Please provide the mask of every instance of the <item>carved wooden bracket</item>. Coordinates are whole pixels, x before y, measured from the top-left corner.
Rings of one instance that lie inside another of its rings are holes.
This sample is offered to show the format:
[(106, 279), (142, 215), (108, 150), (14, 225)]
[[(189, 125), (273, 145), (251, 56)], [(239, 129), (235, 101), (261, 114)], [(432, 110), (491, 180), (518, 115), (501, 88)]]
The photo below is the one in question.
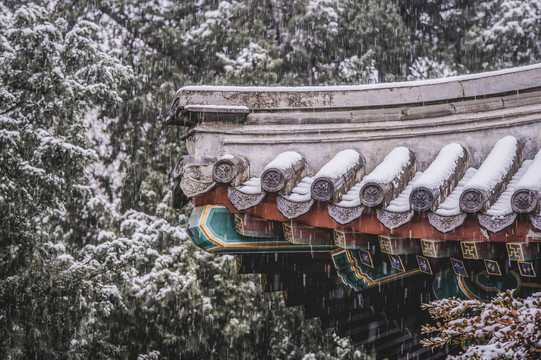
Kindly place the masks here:
[(216, 182), (223, 183), (229, 183), (233, 186), (238, 186), (249, 178), (249, 162), (245, 157), (237, 155), (226, 155), (220, 159), (214, 164), (213, 171), (213, 178)]

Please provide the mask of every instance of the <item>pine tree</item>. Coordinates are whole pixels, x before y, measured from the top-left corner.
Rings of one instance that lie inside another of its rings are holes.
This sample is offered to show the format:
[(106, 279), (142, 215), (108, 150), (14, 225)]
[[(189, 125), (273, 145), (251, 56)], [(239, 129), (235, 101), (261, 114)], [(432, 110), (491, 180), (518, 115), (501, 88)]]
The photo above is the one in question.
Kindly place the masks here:
[(538, 62), (541, 57), (541, 0), (491, 0), (479, 2), (475, 7), (475, 12), (472, 18), (475, 25), (470, 28), (465, 37), (465, 52), (463, 58), (465, 66), (472, 72), (477, 72), (512, 67)]
[(541, 353), (541, 293), (537, 293), (525, 299), (515, 298), (509, 290), (504, 293), (499, 293), (491, 302), (487, 303), (477, 300), (443, 299), (437, 300), (427, 304), (423, 304), (422, 308), (429, 311), (432, 318), (438, 321), (436, 326), (428, 325), (423, 326), (423, 333), (436, 333), (436, 335), (421, 341), (425, 346), (440, 347), (448, 343), (461, 345), (467, 350), (453, 359), (472, 359), (476, 358), (489, 359), (537, 359)]
[[(179, 86), (183, 64), (175, 66), (175, 56), (161, 43), (168, 32), (187, 26), (199, 12), (186, 9), (185, 18), (178, 17), (178, 8), (161, 8), (142, 2), (126, 3), (104, 2), (98, 8), (82, 3), (75, 7), (58, 1), (55, 8), (56, 20), (45, 9), (31, 5), (6, 11), (2, 29), (17, 29), (14, 18), (25, 15), (25, 24), (47, 29), (59, 26), (52, 49), (79, 54), (67, 56), (71, 70), (63, 70), (64, 78), (82, 76), (75, 81), (59, 82), (57, 94), (50, 87), (37, 91), (22, 78), (3, 77), (2, 90), (5, 108), (6, 140), (10, 147), (2, 147), (2, 163), (14, 164), (6, 174), (14, 181), (3, 189), (6, 207), (2, 211), (13, 216), (13, 225), (21, 218), (28, 219), (24, 230), (8, 225), (2, 228), (2, 238), (13, 238), (6, 245), (2, 265), (12, 269), (2, 273), (0, 289), (2, 338), (0, 353), (13, 357), (64, 358), (73, 353), (79, 358), (154, 358), (201, 357), (262, 358), (279, 354), (295, 359), (306, 353), (319, 358), (360, 356), (349, 343), (321, 330), (315, 322), (305, 322), (299, 309), (287, 309), (277, 296), (263, 297), (258, 278), (236, 276), (234, 263), (230, 257), (213, 257), (196, 248), (187, 238), (183, 228), (186, 218), (171, 209), (167, 174), (181, 148), (176, 141), (177, 134), (156, 121), (166, 109), (173, 90)], [(46, 95), (55, 99), (44, 123), (35, 132), (32, 124), (42, 121), (39, 106), (35, 114), (13, 112), (11, 108), (26, 86), (34, 107)], [(16, 58), (14, 52), (29, 40), (14, 36), (3, 41), (2, 64), (5, 74), (40, 53), (30, 50)], [(61, 150), (49, 151), (50, 167), (41, 168), (33, 150), (42, 145), (19, 139), (18, 133), (32, 130), (30, 140), (45, 132)], [(55, 74), (55, 67), (63, 68), (64, 57), (42, 52), (40, 61), (27, 69), (30, 78), (34, 73)], [(27, 161), (41, 177), (30, 184), (12, 169), (25, 168)], [(134, 69), (135, 81), (128, 81), (131, 74), (113, 57), (107, 57), (105, 53), (123, 57)], [(26, 193), (34, 195), (36, 210), (23, 206)], [(148, 15), (157, 21), (146, 27)], [(78, 96), (91, 89), (91, 96)], [(30, 33), (21, 25), (21, 34)], [(116, 180), (125, 174), (122, 184)]]
[(116, 59), (98, 50), (95, 41), (96, 25), (85, 21), (77, 22), (71, 28), (61, 17), (54, 20), (44, 8), (31, 4), (12, 11), (0, 4), (0, 121), (1, 125), (0, 136), (0, 239), (0, 357), (14, 357), (59, 358), (64, 357), (82, 316), (79, 293), (85, 288), (77, 279), (77, 274), (65, 271), (55, 265), (56, 255), (65, 251), (70, 246), (63, 240), (69, 240), (74, 227), (70, 220), (77, 216), (76, 210), (91, 195), (86, 167), (98, 158), (88, 138), (84, 115), (93, 105), (113, 106), (120, 100), (118, 84), (129, 79), (131, 71)]

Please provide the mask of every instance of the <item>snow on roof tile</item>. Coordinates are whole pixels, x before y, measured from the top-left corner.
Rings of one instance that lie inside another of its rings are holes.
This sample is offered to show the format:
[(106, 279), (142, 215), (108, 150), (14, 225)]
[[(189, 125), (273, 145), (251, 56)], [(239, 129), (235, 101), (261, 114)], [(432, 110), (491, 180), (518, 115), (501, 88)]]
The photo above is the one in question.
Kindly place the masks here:
[(346, 149), (338, 153), (328, 162), (322, 167), (314, 177), (314, 180), (323, 177), (336, 178), (341, 176), (347, 174), (349, 170), (355, 167), (359, 164), (360, 160), (360, 154), (356, 151), (352, 149)]
[(532, 162), (531, 166), (527, 169), (516, 185), (516, 189), (527, 189), (537, 191), (541, 191), (541, 149), (537, 154)]
[(288, 196), (284, 196), (287, 200), (295, 202), (305, 202), (310, 200), (311, 196), (310, 187), (314, 180), (314, 177), (305, 177), (293, 188), (291, 194)]
[(519, 144), (517, 139), (512, 136), (506, 136), (498, 141), (494, 146), (492, 150), (478, 170), (465, 187), (465, 189), (478, 189), (486, 191), (490, 193), (499, 182), (506, 174), (513, 165), (515, 160), (515, 155)]
[(273, 168), (278, 169), (286, 169), (290, 167), (294, 164), (303, 160), (302, 156), (298, 153), (294, 151), (287, 151), (282, 153), (281, 153), (275, 157), (272, 161), (265, 166), (264, 170)]
[(417, 180), (422, 176), (422, 172), (417, 172), (414, 177), (409, 183), (406, 187), (396, 198), (391, 201), (389, 205), (385, 210), (392, 212), (405, 212), (411, 209), (410, 205), (409, 198), (411, 192), (414, 188)]
[[(410, 164), (410, 150), (405, 147), (397, 147), (392, 150), (374, 170), (363, 178), (362, 182), (365, 183), (369, 182), (382, 183), (388, 183), (395, 179), (397, 175), (402, 173), (406, 167)], [(397, 186), (397, 183), (392, 185)]]
[(456, 143), (451, 143), (442, 148), (436, 158), (423, 173), (416, 183), (416, 187), (424, 187), (431, 190), (438, 189), (443, 186), (446, 180), (454, 173), (460, 159), (467, 155), (466, 154), (462, 146)]
[(347, 193), (342, 196), (341, 201), (336, 205), (343, 207), (352, 207), (359, 206), (361, 205), (360, 198), (359, 194), (361, 189), (365, 182), (364, 179), (363, 180), (352, 187)]
[(261, 185), (261, 178), (257, 177), (252, 177), (241, 185), (238, 189), (241, 192), (247, 194), (258, 194), (262, 192)]
[(500, 216), (510, 214), (514, 212), (511, 206), (511, 197), (517, 188), (519, 181), (531, 166), (534, 161), (532, 160), (527, 160), (523, 162), (521, 167), (514, 175), (511, 180), (508, 184), (505, 191), (501, 195), (495, 203), (487, 210), (486, 214), (493, 216)]
[(438, 208), (435, 213), (439, 215), (446, 216), (454, 216), (460, 214), (461, 210), (459, 204), (459, 200), (465, 186), (475, 174), (478, 170), (474, 168), (469, 168), (463, 177), (459, 182), (452, 192)]

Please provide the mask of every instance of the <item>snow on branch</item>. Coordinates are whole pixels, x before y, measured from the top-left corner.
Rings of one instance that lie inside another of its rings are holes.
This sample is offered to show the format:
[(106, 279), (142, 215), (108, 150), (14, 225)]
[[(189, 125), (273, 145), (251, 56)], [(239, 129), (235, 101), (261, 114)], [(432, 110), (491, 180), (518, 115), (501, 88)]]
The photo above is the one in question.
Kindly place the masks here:
[(485, 303), (478, 300), (440, 299), (421, 306), (422, 310), (428, 310), (431, 317), (437, 321), (436, 326), (426, 324), (422, 328), (422, 334), (436, 334), (429, 338), (421, 340), (422, 345), (434, 348), (441, 347), (447, 344), (459, 344), (466, 348), (464, 352), (451, 359), (493, 359), (497, 358), (524, 359), (538, 359), (541, 355), (541, 291), (525, 299), (515, 298), (510, 290), (504, 293), (499, 293), (490, 303)]

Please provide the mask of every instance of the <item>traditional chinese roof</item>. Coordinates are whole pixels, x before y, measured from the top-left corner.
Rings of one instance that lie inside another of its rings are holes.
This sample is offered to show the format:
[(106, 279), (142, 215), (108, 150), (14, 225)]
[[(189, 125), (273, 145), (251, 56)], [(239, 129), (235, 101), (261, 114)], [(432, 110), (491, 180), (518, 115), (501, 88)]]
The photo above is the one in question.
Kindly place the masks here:
[[(489, 300), (494, 289), (514, 289), (525, 296), (541, 286), (538, 279), (541, 232), (541, 64), (497, 72), (420, 82), (358, 86), (291, 88), (187, 87), (179, 90), (171, 107), (168, 123), (188, 128), (181, 139), (185, 141), (189, 154), (181, 158), (172, 173), (174, 206), (181, 207), (191, 199), (197, 206), (191, 216), (188, 228), (194, 242), (211, 253), (241, 254), (244, 260), (272, 254), (277, 261), (309, 262), (317, 258), (319, 276), (330, 267), (334, 268), (330, 295), (338, 282), (348, 291), (332, 301), (351, 303), (344, 313), (330, 315), (303, 293), (293, 300), (318, 309), (311, 314), (342, 329), (341, 335), (358, 334), (356, 343), (372, 344), (378, 356), (406, 357), (404, 330), (414, 339), (410, 351), (420, 344), (410, 316), (418, 315), (419, 300), (449, 296)], [(360, 323), (363, 312), (354, 308), (350, 293), (362, 296), (365, 303), (378, 304), (378, 298), (397, 295), (396, 284), (402, 289), (414, 289), (420, 297), (398, 311), (389, 303), (375, 312)], [(269, 277), (285, 272), (283, 280), (296, 273), (278, 264), (257, 271)], [(385, 353), (383, 344), (400, 344), (401, 351)], [(367, 334), (367, 322), (375, 324), (376, 334)], [(385, 317), (385, 330), (378, 328), (378, 316)], [(419, 356), (444, 356), (420, 351)], [(394, 321), (410, 325), (391, 327)], [(286, 281), (288, 289), (298, 286)]]

